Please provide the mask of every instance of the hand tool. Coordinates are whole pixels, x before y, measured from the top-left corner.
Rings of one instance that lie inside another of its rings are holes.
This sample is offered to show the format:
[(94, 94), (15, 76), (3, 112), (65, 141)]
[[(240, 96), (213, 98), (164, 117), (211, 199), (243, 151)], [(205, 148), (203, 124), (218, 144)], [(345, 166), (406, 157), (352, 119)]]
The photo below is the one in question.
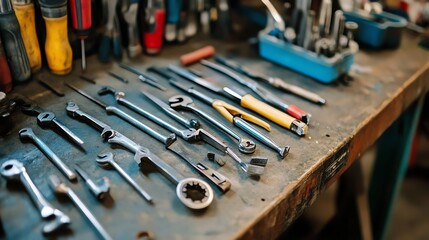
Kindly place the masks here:
[(109, 179), (106, 177), (101, 178), (95, 182), (91, 179), (87, 173), (81, 168), (79, 164), (75, 164), (75, 170), (82, 178), (84, 180), (86, 184), (89, 188), (91, 192), (98, 200), (102, 200), (103, 199), (108, 195), (110, 190), (110, 186)]
[[(162, 173), (170, 180), (176, 184), (176, 194), (180, 201), (186, 206), (192, 209), (200, 209), (208, 207), (213, 200), (214, 196), (213, 190), (211, 188), (206, 182), (196, 178), (185, 178), (168, 164), (147, 149), (134, 142), (117, 131), (113, 130), (107, 125), (88, 114), (80, 110), (76, 103), (68, 102), (66, 107), (67, 113), (74, 118), (78, 118), (87, 122), (101, 132), (101, 137), (112, 144), (118, 144), (126, 148), (135, 153), (134, 159), (141, 168), (142, 166), (142, 161), (151, 161), (158, 169)], [(218, 175), (211, 171), (202, 164), (198, 163), (198, 168), (204, 173), (206, 177), (219, 180), (219, 187), (224, 187), (227, 191), (230, 187), (230, 181)]]
[(319, 18), (319, 23), (318, 21), (319, 27), (319, 33), (320, 37), (328, 37), (330, 32), (330, 28), (332, 15), (332, 1), (330, 0), (322, 0), (320, 9)]
[(153, 137), (159, 141), (163, 142), (164, 144), (168, 145), (175, 141), (177, 137), (173, 134), (169, 134), (168, 136), (164, 136), (136, 119), (135, 118), (116, 107), (112, 106), (108, 106), (108, 105), (95, 98), (94, 98), (87, 93), (83, 91), (68, 83), (66, 83), (66, 85), (75, 91), (96, 104), (104, 109), (105, 109), (108, 114), (113, 114), (117, 116), (126, 121), (137, 128), (149, 134)]
[(85, 39), (89, 36), (92, 25), (92, 17), (91, 12), (92, 8), (91, 0), (70, 0), (70, 5), (72, 21), (72, 25), (76, 32), (78, 37), (81, 42), (81, 63), (82, 71), (86, 71), (85, 43)]
[(358, 24), (354, 22), (348, 21), (345, 23), (345, 27), (347, 39), (346, 48), (349, 48), (349, 45), (352, 40), (353, 42), (354, 37), (354, 33), (358, 28)]
[(123, 77), (122, 77), (117, 74), (112, 72), (108, 72), (109, 75), (118, 80), (119, 80), (124, 83), (129, 83), (129, 81)]
[(333, 37), (335, 40), (335, 49), (336, 51), (340, 51), (341, 50), (341, 46), (340, 41), (342, 34), (343, 36), (344, 28), (345, 18), (342, 11), (341, 10), (337, 10), (335, 13), (334, 23), (333, 30)]
[[(177, 95), (169, 98), (170, 105), (171, 107), (191, 111), (197, 114), (232, 137), (238, 141), (238, 145), (240, 152), (247, 154), (255, 153), (256, 148), (256, 144), (252, 140), (241, 137), (238, 133), (227, 127), (221, 123), (205, 112), (195, 106), (192, 99), (186, 96), (181, 95)], [(152, 101), (157, 100), (149, 97)]]
[(19, 131), (19, 133), (20, 139), (23, 141), (27, 140), (31, 142), (39, 148), (41, 152), (43, 152), (46, 156), (70, 181), (73, 181), (77, 179), (75, 173), (53, 152), (40, 138), (36, 136), (31, 128), (24, 128)]
[(142, 38), (142, 42), (144, 42), (145, 50), (146, 48), (146, 53), (151, 55), (156, 54), (160, 52), (163, 44), (164, 28), (166, 15), (164, 1), (162, 0), (148, 0), (145, 13), (146, 17), (145, 23), (146, 27), (143, 33)]
[(32, 0), (12, 0), (13, 7), (18, 21), (20, 26), (21, 34), (26, 51), (30, 66), (31, 70), (33, 73), (41, 69), (42, 63), (41, 54), (38, 40), (36, 31), (34, 1)]
[(236, 88), (233, 86), (230, 87), (226, 86), (218, 86), (215, 84), (211, 83), (204, 79), (199, 77), (180, 67), (172, 65), (169, 65), (168, 69), (185, 78), (193, 82), (214, 92), (239, 101), (240, 105), (251, 110), (256, 112), (283, 127), (290, 130), (300, 136), (307, 134), (308, 126), (304, 123), (262, 102), (251, 95), (242, 91), (241, 89)]
[(127, 0), (127, 4), (128, 2), (126, 11), (123, 12), (123, 17), (128, 26), (127, 25), (128, 35), (128, 54), (130, 58), (134, 58), (142, 54), (142, 47), (140, 43), (139, 32), (137, 22), (138, 16), (137, 18), (139, 4), (139, 0)]
[(14, 124), (14, 122), (11, 117), (11, 114), (16, 104), (14, 101), (9, 99), (7, 95), (3, 92), (0, 91), (0, 136), (2, 136), (9, 132), (12, 128)]
[[(240, 164), (241, 168), (247, 173), (251, 175), (260, 175), (263, 171), (266, 164), (263, 159), (259, 158), (252, 158), (250, 164), (247, 164), (240, 159), (231, 149), (219, 140), (204, 130), (202, 129), (194, 130), (196, 129), (191, 128), (183, 130), (179, 129), (171, 124), (148, 112), (129, 101), (124, 98), (125, 94), (122, 92), (116, 93), (113, 89), (107, 90), (102, 88), (102, 94), (111, 93), (115, 94), (116, 100), (123, 105), (124, 105), (168, 130), (171, 131), (183, 139), (188, 142), (204, 141), (215, 148), (227, 154)], [(161, 101), (154, 96), (144, 92), (141, 92), (149, 98), (156, 104)], [(251, 151), (255, 147), (249, 144), (244, 146), (244, 147), (247, 152)], [(174, 146), (179, 144), (171, 145), (166, 147), (169, 149), (175, 149)], [(186, 156), (187, 154), (180, 153), (179, 156)], [(181, 151), (184, 151), (184, 148), (182, 147)], [(223, 165), (224, 161), (219, 164)], [(176, 150), (172, 150), (173, 152)]]
[(64, 84), (62, 80), (58, 79), (54, 79), (49, 76), (39, 74), (37, 77), (38, 81), (44, 86), (48, 88), (50, 90), (55, 94), (60, 97), (65, 96), (63, 85)]
[(91, 223), (102, 238), (108, 240), (112, 239), (105, 229), (104, 228), (99, 222), (74, 191), (64, 183), (61, 181), (59, 177), (55, 175), (50, 175), (49, 178), (50, 185), (53, 190), (55, 193), (65, 195), (70, 198), (73, 202), (85, 216)]
[(12, 7), (11, 0), (0, 0), (0, 34), (12, 76), (13, 81), (16, 83), (20, 83), (25, 82), (29, 80), (31, 76), (31, 70), (29, 61), (23, 41), (18, 21), (14, 11)]
[(23, 184), (25, 188), (31, 199), (38, 209), (42, 218), (47, 220), (48, 222), (43, 226), (42, 231), (45, 234), (50, 234), (58, 230), (67, 226), (70, 222), (70, 218), (59, 210), (55, 208), (47, 201), (39, 190), (36, 186), (27, 172), (25, 167), (20, 161), (16, 160), (8, 160), (2, 164), (1, 169), (1, 174), (6, 180), (19, 181)]
[[(193, 134), (189, 136), (184, 136), (176, 133), (177, 135), (182, 137), (185, 141), (191, 142), (198, 141), (203, 141), (207, 143), (217, 149), (228, 155), (239, 164), (241, 169), (245, 172), (250, 175), (261, 175), (264, 170), (268, 160), (265, 158), (257, 157), (253, 157), (248, 164), (239, 158), (229, 147), (219, 140), (201, 128), (196, 131), (193, 129), (189, 129), (187, 130), (193, 132)], [(169, 108), (167, 104), (161, 103), (162, 101), (154, 96), (142, 91), (141, 92), (165, 112), (164, 108)], [(247, 153), (251, 152), (255, 146), (253, 142), (253, 146), (250, 142), (247, 143), (245, 142), (243, 147)], [(170, 130), (174, 132), (173, 129)], [(175, 115), (179, 115), (178, 113)]]
[(137, 69), (130, 66), (126, 65), (122, 63), (118, 63), (118, 65), (122, 68), (127, 70), (137, 75), (138, 75), (139, 80), (152, 86), (159, 89), (159, 90), (166, 91), (166, 89), (157, 82), (157, 80), (149, 75), (148, 75)]
[(165, 40), (169, 42), (176, 40), (177, 36), (177, 26), (179, 22), (182, 3), (182, 0), (166, 0), (166, 8), (167, 10), (165, 30)]
[(52, 112), (43, 112), (38, 115), (37, 118), (38, 125), (43, 128), (48, 128), (55, 129), (63, 133), (69, 137), (73, 142), (81, 146), (84, 142), (77, 136), (68, 128), (60, 122), (57, 119), (54, 113)]
[(122, 51), (120, 31), (119, 21), (118, 17), (116, 13), (116, 8), (119, 0), (102, 0), (103, 9), (107, 9), (106, 16), (106, 22), (104, 28), (104, 32), (102, 38), (100, 42), (99, 51), (99, 60), (102, 62), (108, 62), (111, 54), (117, 59), (120, 59), (122, 56)]
[(150, 203), (152, 203), (152, 197), (142, 188), (125, 172), (125, 170), (118, 165), (114, 159), (112, 153), (109, 152), (105, 154), (99, 154), (97, 158), (96, 157), (96, 161), (100, 166), (105, 167), (109, 167), (115, 169), (137, 192), (140, 195), (146, 200)]
[[(260, 132), (247, 122), (246, 120), (250, 121), (257, 124), (258, 123), (257, 118), (221, 100), (213, 99), (206, 95), (192, 88), (187, 88), (183, 86), (179, 83), (175, 81), (171, 81), (171, 84), (182, 90), (187, 92), (197, 97), (205, 103), (213, 107), (222, 115), (235, 125), (241, 129), (257, 139), (266, 145), (277, 151), (282, 158), (286, 157), (290, 150), (290, 146), (281, 147), (277, 144), (271, 139)], [(187, 97), (185, 96), (177, 96), (169, 99), (170, 106), (174, 108), (182, 108), (183, 103)], [(194, 111), (198, 109), (196, 109), (189, 109)]]
[[(180, 115), (177, 116), (177, 112), (166, 105), (167, 107), (166, 112), (171, 118), (175, 118), (183, 125), (189, 128), (199, 129), (200, 125), (199, 121), (195, 119), (191, 119), (189, 120)], [(129, 106), (133, 105), (132, 103), (125, 99), (125, 93), (121, 92), (117, 92), (114, 88), (110, 87), (102, 87), (98, 92), (99, 95), (111, 94), (114, 95), (117, 102), (124, 105), (125, 106), (129, 105)]]
[(180, 63), (184, 66), (189, 65), (198, 61), (201, 59), (210, 57), (214, 55), (215, 53), (215, 49), (213, 46), (209, 45), (191, 52), (184, 54), (180, 56)]
[(96, 83), (96, 81), (92, 78), (88, 76), (84, 75), (80, 75), (79, 78), (85, 81), (95, 85)]
[(29, 100), (22, 96), (15, 96), (12, 100), (20, 109), (23, 113), (28, 115), (31, 116), (37, 116), (41, 113), (46, 111), (44, 110), (34, 102)]
[(326, 103), (326, 100), (316, 94), (305, 89), (299, 87), (295, 85), (289, 84), (279, 78), (269, 77), (251, 70), (248, 68), (241, 65), (236, 62), (232, 61), (216, 55), (215, 58), (216, 61), (230, 68), (255, 80), (265, 82), (275, 87), (286, 91), (294, 94), (305, 99), (315, 103), (322, 104), (322, 105)]
[(253, 82), (247, 81), (238, 75), (227, 68), (220, 65), (203, 59), (199, 62), (205, 66), (215, 70), (229, 77), (244, 86), (248, 88), (267, 103), (285, 112), (293, 117), (298, 119), (305, 123), (305, 124), (309, 124), (310, 119), (311, 115), (305, 112), (298, 107), (293, 105), (289, 105), (266, 89)]
[(69, 73), (72, 69), (72, 50), (68, 38), (67, 13), (67, 0), (39, 0), (42, 14), (45, 21), (46, 29), (45, 54), (51, 72), (58, 75), (64, 75)]
[(7, 62), (7, 58), (4, 51), (2, 42), (0, 37), (0, 91), (7, 93), (11, 91), (12, 89), (12, 78), (8, 63)]

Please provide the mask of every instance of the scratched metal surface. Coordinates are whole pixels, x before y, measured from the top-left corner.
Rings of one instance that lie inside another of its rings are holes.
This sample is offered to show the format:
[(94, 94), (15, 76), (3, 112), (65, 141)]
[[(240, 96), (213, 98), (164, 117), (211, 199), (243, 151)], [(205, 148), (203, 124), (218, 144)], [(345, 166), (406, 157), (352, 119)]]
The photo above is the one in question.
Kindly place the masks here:
[[(47, 184), (47, 175), (57, 174), (71, 186), (115, 239), (134, 239), (139, 231), (151, 231), (157, 239), (232, 239), (252, 230), (262, 216), (277, 205), (291, 189), (303, 183), (302, 175), (321, 167), (321, 161), (336, 151), (341, 144), (352, 138), (358, 126), (364, 123), (368, 115), (379, 109), (388, 98), (399, 89), (405, 81), (429, 60), (429, 53), (417, 47), (417, 39), (405, 34), (401, 49), (376, 52), (360, 52), (355, 62), (372, 68), (372, 73), (356, 75), (350, 85), (340, 84), (324, 85), (258, 58), (257, 51), (244, 42), (227, 43), (203, 39), (192, 41), (184, 45), (165, 48), (160, 56), (152, 57), (145, 56), (129, 63), (142, 70), (153, 65), (162, 66), (178, 62), (177, 56), (210, 43), (214, 45), (217, 51), (258, 71), (286, 79), (290, 82), (312, 90), (326, 98), (328, 105), (321, 107), (271, 88), (281, 98), (312, 113), (311, 125), (307, 137), (300, 138), (287, 130), (272, 124), (272, 132), (267, 134), (278, 143), (291, 145), (291, 153), (281, 161), (274, 152), (260, 143), (254, 155), (270, 158), (265, 173), (260, 179), (249, 179), (228, 156), (223, 156), (228, 162), (223, 168), (205, 160), (206, 151), (213, 151), (220, 157), (220, 153), (208, 146), (199, 144), (187, 145), (190, 150), (190, 158), (203, 161), (232, 180), (232, 189), (224, 195), (215, 188), (215, 201), (206, 211), (192, 212), (181, 204), (175, 195), (175, 186), (152, 168), (139, 170), (132, 158), (133, 154), (126, 150), (103, 142), (95, 129), (66, 115), (65, 102), (74, 100), (81, 108), (130, 138), (151, 150), (186, 176), (201, 177), (172, 153), (165, 150), (161, 144), (147, 135), (115, 116), (109, 116), (99, 107), (66, 87), (66, 97), (58, 97), (35, 81), (14, 91), (25, 95), (37, 102), (44, 108), (55, 113), (60, 120), (85, 141), (83, 149), (79, 149), (55, 133), (38, 127), (36, 120), (17, 111), (14, 115), (15, 126), (7, 136), (0, 139), (0, 164), (9, 159), (17, 159), (23, 162), (35, 183), (50, 202), (71, 217), (72, 221), (68, 231), (63, 231), (53, 236), (66, 239), (91, 239), (97, 236), (88, 222), (68, 199), (58, 199)], [(162, 92), (138, 81), (134, 75), (112, 64), (101, 65), (93, 55), (89, 60), (88, 76), (96, 76), (97, 85), (93, 85), (77, 78), (79, 74), (79, 62), (75, 62), (75, 72), (60, 79), (73, 84), (94, 95), (104, 84), (126, 92), (129, 99), (166, 120), (178, 126), (139, 93), (139, 89), (143, 89), (165, 100), (174, 95), (183, 93), (169, 86), (162, 78), (159, 82), (169, 90)], [(42, 239), (41, 229), (43, 222), (24, 189), (16, 184), (6, 184), (6, 180), (0, 177), (0, 212), (7, 239)], [(18, 130), (28, 126), (70, 166), (77, 162), (86, 169), (93, 178), (108, 176), (111, 181), (111, 199), (100, 203), (91, 194), (81, 179), (76, 183), (69, 183), (46, 157), (32, 144), (19, 142)], [(115, 171), (102, 169), (95, 164), (95, 157), (99, 152), (114, 151), (116, 161), (153, 197), (155, 203), (152, 207), (140, 197)], [(234, 141), (202, 120), (202, 125), (224, 141), (246, 161), (251, 157), (239, 153)], [(214, 72), (196, 64), (195, 68), (212, 77), (229, 84), (236, 84)], [(272, 222), (267, 224), (265, 238), (275, 237), (281, 229), (277, 229), (280, 223)], [(118, 107), (165, 134), (169, 132), (124, 107)], [(128, 78), (130, 83), (124, 84), (106, 75), (105, 70), (112, 70)], [(225, 124), (230, 124), (212, 109), (195, 99), (197, 105)], [(112, 105), (118, 106), (111, 96), (102, 96), (102, 100)], [(285, 221), (288, 223), (298, 216), (287, 214)], [(234, 127), (242, 136), (250, 136)], [(188, 119), (196, 115), (183, 113)], [(216, 96), (206, 91), (209, 96)]]

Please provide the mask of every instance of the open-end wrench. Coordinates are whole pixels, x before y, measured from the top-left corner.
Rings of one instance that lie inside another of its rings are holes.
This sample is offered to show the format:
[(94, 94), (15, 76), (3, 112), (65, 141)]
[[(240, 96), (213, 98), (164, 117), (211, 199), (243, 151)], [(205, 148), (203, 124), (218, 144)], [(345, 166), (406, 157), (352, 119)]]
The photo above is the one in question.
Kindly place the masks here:
[(31, 128), (24, 128), (19, 131), (19, 133), (20, 139), (24, 141), (27, 140), (31, 141), (31, 142), (39, 148), (63, 174), (71, 181), (76, 180), (77, 178), (75, 173), (56, 155), (40, 138), (36, 136)]
[(75, 169), (78, 174), (79, 175), (84, 179), (86, 184), (95, 197), (100, 200), (104, 199), (109, 193), (110, 189), (110, 185), (109, 180), (106, 176), (100, 179), (95, 183), (83, 169), (77, 164), (75, 164)]
[(87, 93), (81, 90), (70, 84), (66, 83), (66, 85), (75, 91), (96, 104), (105, 109), (108, 114), (113, 114), (121, 118), (142, 131), (147, 133), (159, 141), (163, 142), (166, 146), (172, 143), (176, 140), (176, 135), (174, 134), (170, 134), (167, 136), (165, 136), (139, 121), (130, 115), (126, 113), (118, 108), (113, 106), (109, 106), (101, 101), (97, 99), (96, 99)]
[(35, 185), (26, 170), (22, 163), (17, 160), (8, 160), (2, 164), (1, 169), (1, 174), (6, 180), (10, 180), (19, 181), (23, 184), (27, 192), (30, 196), (33, 202), (39, 210), (42, 218), (48, 220), (48, 223), (44, 225), (42, 230), (44, 234), (49, 234), (57, 230), (66, 226), (70, 223), (70, 218), (59, 210), (54, 208), (44, 197)]
[[(100, 126), (104, 126), (101, 130), (101, 136), (110, 143), (114, 144), (118, 144), (126, 148), (135, 153), (134, 159), (140, 167), (143, 161), (148, 160), (153, 163), (156, 167), (172, 181), (177, 184), (176, 191), (177, 196), (184, 205), (192, 209), (202, 209), (208, 207), (214, 199), (213, 191), (209, 185), (204, 181), (194, 178), (185, 178), (169, 165), (145, 148), (134, 142), (120, 133), (112, 129), (107, 125), (80, 110), (76, 103), (68, 102), (66, 109), (69, 115), (75, 118), (79, 118), (100, 129)], [(230, 190), (231, 183), (228, 179), (206, 167), (200, 163), (195, 164), (188, 162), (189, 163), (197, 168), (197, 170), (208, 178), (224, 191)]]
[[(236, 140), (238, 141), (238, 148), (242, 153), (249, 154), (254, 153), (256, 149), (256, 145), (252, 140), (245, 138), (242, 137), (235, 132), (231, 129), (216, 120), (206, 113), (202, 111), (193, 111), (195, 112), (202, 117), (223, 131), (227, 134), (231, 136)], [(165, 113), (170, 107), (165, 103), (158, 98), (149, 93), (145, 92), (141, 92), (154, 103), (164, 110)], [(192, 103), (189, 104), (192, 105)]]
[(44, 128), (47, 128), (56, 129), (67, 135), (73, 142), (81, 146), (84, 142), (77, 136), (68, 128), (58, 121), (54, 113), (52, 112), (43, 112), (38, 115), (37, 118), (38, 125)]
[(103, 154), (99, 154), (96, 160), (96, 161), (100, 166), (113, 168), (132, 186), (143, 198), (149, 202), (152, 202), (152, 197), (134, 181), (116, 162), (113, 157), (113, 154), (109, 152), (110, 153)]
[(64, 183), (61, 181), (59, 177), (55, 175), (51, 175), (49, 178), (50, 184), (55, 193), (65, 195), (67, 195), (79, 209), (91, 223), (95, 228), (102, 238), (108, 240), (112, 239), (105, 229), (102, 226), (91, 212), (81, 200), (73, 190)]

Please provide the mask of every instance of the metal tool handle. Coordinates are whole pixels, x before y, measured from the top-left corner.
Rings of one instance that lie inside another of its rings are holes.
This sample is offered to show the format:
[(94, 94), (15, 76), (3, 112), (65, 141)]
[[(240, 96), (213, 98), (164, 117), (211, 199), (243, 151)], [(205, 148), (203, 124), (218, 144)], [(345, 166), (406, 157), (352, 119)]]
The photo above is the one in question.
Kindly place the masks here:
[(253, 127), (248, 123), (244, 120), (239, 117), (234, 117), (234, 125), (235, 125), (241, 129), (254, 137), (260, 141), (264, 143), (270, 147), (273, 148), (277, 150), (278, 148), (274, 141), (263, 134)]
[(102, 130), (109, 126), (102, 122), (88, 114), (80, 110), (78, 105), (76, 103), (72, 102), (68, 102), (66, 106), (66, 110), (69, 115), (75, 118), (79, 118), (88, 122), (89, 123), (99, 131), (104, 131)]
[(46, 210), (51, 209), (53, 214), (54, 209), (52, 205), (48, 202), (39, 190), (35, 185), (25, 169), (23, 169), (20, 176), (21, 180), (32, 200), (38, 209), (40, 210), (42, 217), (47, 217), (47, 215), (44, 215)]
[(54, 118), (53, 121), (56, 126), (64, 133), (68, 136), (75, 142), (79, 144), (83, 144), (84, 142), (75, 134), (67, 127), (60, 122)]
[(293, 85), (287, 83), (278, 78), (270, 78), (270, 83), (274, 86), (295, 94), (306, 99), (316, 103), (324, 104), (327, 101), (325, 100), (315, 93), (309, 91), (300, 87)]
[(200, 134), (199, 134), (202, 140), (215, 148), (225, 153), (229, 147), (208, 132), (203, 129), (200, 129), (196, 131), (200, 131)]
[(121, 104), (124, 105), (138, 113), (143, 116), (147, 118), (161, 126), (173, 132), (178, 135), (180, 134), (181, 130), (177, 128), (169, 123), (145, 110), (141, 108), (129, 101), (123, 98), (120, 98), (116, 100)]
[(70, 180), (75, 180), (76, 178), (76, 174), (48, 147), (41, 139), (34, 135), (34, 140), (41, 151), (52, 161), (55, 166), (59, 168), (62, 173)]
[(67, 195), (68, 195), (77, 206), (79, 209), (91, 223), (95, 228), (100, 235), (101, 236), (105, 239), (108, 240), (112, 239), (111, 237), (104, 228), (98, 221), (95, 217), (82, 201), (80, 199), (72, 189), (68, 187)]
[(240, 141), (241, 139), (241, 137), (235, 132), (231, 129), (227, 127), (223, 124), (216, 120), (214, 118), (203, 111), (194, 107), (190, 105), (187, 106), (187, 107), (214, 125), (226, 133), (231, 136), (235, 139)]
[(165, 136), (159, 133), (153, 129), (142, 123), (128, 114), (124, 112), (116, 107), (112, 106), (109, 106), (105, 108), (108, 113), (112, 113), (118, 116), (124, 120), (138, 128), (151, 136), (161, 142), (167, 145), (167, 144), (171, 142), (171, 137), (169, 136)]

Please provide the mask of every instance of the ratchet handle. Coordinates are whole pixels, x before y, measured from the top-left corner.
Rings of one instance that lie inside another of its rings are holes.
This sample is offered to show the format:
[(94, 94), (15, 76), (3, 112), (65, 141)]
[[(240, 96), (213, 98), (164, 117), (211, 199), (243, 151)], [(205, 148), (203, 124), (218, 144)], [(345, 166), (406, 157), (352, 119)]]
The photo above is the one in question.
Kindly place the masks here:
[(242, 97), (242, 98), (240, 102), (241, 106), (242, 106), (255, 112), (288, 129), (292, 128), (291, 127), (292, 122), (296, 121), (298, 120), (279, 110), (274, 108), (267, 104), (257, 99), (251, 95), (247, 94)]

